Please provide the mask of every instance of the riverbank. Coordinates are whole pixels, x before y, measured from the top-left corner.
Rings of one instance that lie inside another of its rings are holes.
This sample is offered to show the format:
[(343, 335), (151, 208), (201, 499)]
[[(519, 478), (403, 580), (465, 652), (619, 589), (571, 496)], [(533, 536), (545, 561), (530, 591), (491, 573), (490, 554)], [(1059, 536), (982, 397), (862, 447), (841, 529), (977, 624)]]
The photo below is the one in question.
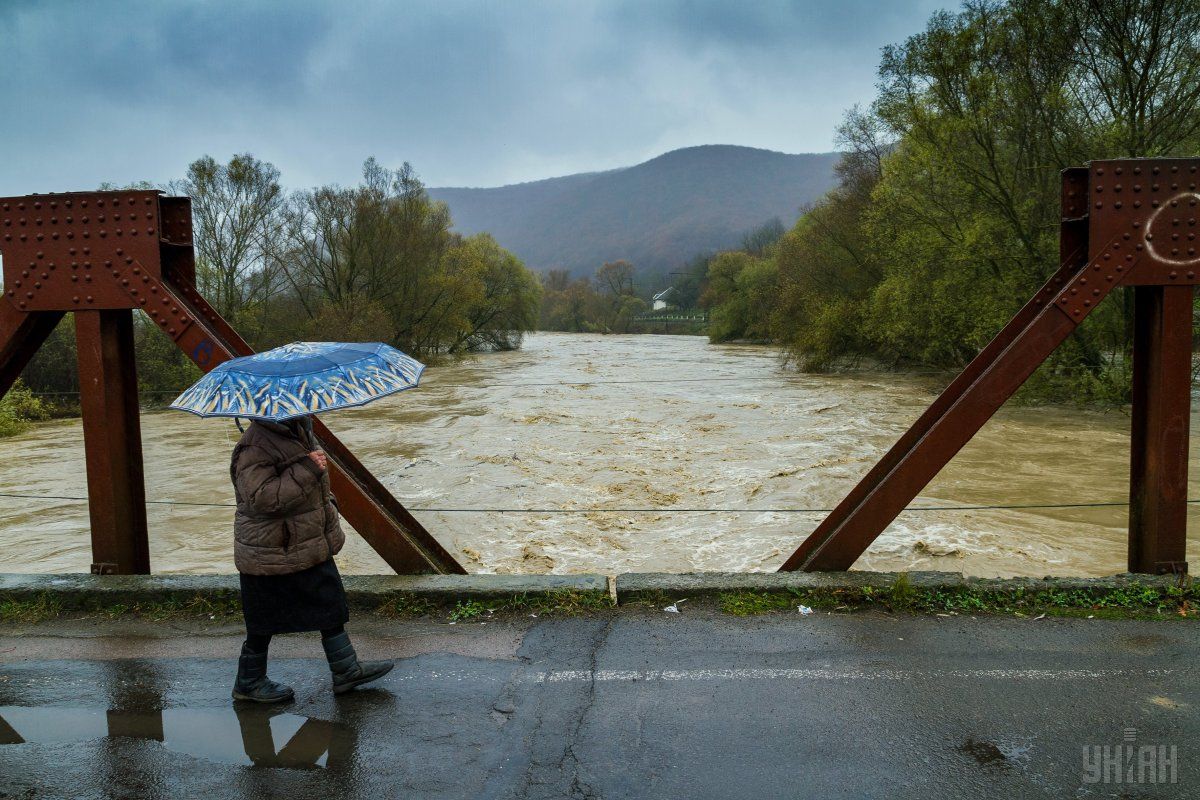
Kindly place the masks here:
[[(513, 614), (579, 615), (614, 608), (659, 608), (676, 614), (684, 607), (708, 607), (737, 617), (773, 613), (856, 612), (866, 610), (919, 613), (1078, 616), (1113, 618), (1196, 618), (1200, 592), (1187, 577), (1120, 575), (1105, 578), (975, 579), (952, 573), (845, 573), (683, 574), (646, 574), (553, 576), (539, 575), (349, 575), (344, 577), (349, 604), (358, 611), (389, 617), (430, 617), (454, 621)], [(39, 575), (0, 574), (0, 622), (34, 623), (53, 618), (90, 615), (105, 618), (227, 618), (240, 613), (237, 575), (147, 576)]]

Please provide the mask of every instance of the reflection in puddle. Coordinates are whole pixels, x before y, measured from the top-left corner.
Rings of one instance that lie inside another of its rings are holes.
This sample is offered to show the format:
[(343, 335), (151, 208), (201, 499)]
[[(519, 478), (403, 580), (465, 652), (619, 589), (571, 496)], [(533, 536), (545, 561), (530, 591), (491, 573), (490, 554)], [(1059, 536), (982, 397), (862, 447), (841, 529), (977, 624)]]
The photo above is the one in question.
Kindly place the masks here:
[(80, 708), (0, 706), (0, 745), (30, 743), (59, 743), (108, 738), (130, 738), (159, 741), (169, 750), (212, 761), (239, 765), (301, 769), (335, 767), (349, 761), (354, 742), (353, 730), (337, 723), (266, 709), (168, 709), (152, 711), (133, 711)]

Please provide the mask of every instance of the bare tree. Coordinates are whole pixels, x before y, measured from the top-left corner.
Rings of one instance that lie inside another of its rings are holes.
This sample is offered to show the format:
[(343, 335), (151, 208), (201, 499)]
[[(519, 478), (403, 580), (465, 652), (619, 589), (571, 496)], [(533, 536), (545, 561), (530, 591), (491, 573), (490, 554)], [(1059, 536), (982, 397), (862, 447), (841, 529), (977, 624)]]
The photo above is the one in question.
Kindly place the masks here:
[(195, 245), (197, 254), (197, 279), (201, 290), (222, 315), (232, 317), (247, 306), (266, 300), (278, 286), (269, 269), (268, 251), (278, 234), (282, 196), (277, 168), (248, 154), (233, 156), (228, 164), (220, 164), (208, 155), (191, 163), (186, 178), (171, 185), (172, 190), (192, 197)]
[(606, 263), (596, 271), (596, 280), (602, 291), (606, 291), (615, 297), (634, 293), (634, 266), (625, 260)]
[(1173, 155), (1183, 146), (1193, 145), (1200, 130), (1200, 5), (1194, 0), (1063, 0), (1078, 33), (1077, 59), (1080, 71), (1076, 87), (1083, 108), (1097, 125), (1113, 122), (1120, 155), (1130, 157)]

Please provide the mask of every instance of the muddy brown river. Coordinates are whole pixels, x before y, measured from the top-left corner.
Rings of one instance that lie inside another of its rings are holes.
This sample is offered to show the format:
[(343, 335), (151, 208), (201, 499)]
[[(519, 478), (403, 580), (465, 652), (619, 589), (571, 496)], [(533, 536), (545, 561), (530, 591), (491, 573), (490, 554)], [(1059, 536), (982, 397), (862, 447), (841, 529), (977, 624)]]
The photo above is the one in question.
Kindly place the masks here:
[[(930, 402), (939, 386), (933, 379), (893, 374), (803, 375), (783, 368), (773, 348), (709, 344), (701, 337), (537, 334), (518, 352), (481, 355), (428, 371), (421, 387), (360, 409), (328, 415), (326, 421), (394, 493), (473, 572), (773, 571), (822, 518), (820, 510), (834, 505)], [(926, 511), (918, 507), (1124, 502), (1128, 478), (1128, 417), (1125, 413), (1056, 408), (1004, 408), (855, 564), (857, 569), (945, 569), (983, 576), (1100, 575), (1124, 571), (1127, 507)], [(161, 411), (142, 416), (152, 565), (156, 572), (232, 572), (231, 508), (174, 503), (231, 503), (227, 461), (238, 434), (232, 422)], [(81, 572), (91, 563), (86, 504), (77, 500), (0, 498), (0, 572)], [(48, 423), (0, 442), (0, 494), (82, 497), (86, 494), (81, 424), (76, 420)], [(387, 573), (387, 565), (353, 534), (338, 562), (346, 573)], [(1197, 559), (1197, 535), (1189, 536), (1188, 557)], [(1200, 497), (1194, 477), (1190, 497)]]

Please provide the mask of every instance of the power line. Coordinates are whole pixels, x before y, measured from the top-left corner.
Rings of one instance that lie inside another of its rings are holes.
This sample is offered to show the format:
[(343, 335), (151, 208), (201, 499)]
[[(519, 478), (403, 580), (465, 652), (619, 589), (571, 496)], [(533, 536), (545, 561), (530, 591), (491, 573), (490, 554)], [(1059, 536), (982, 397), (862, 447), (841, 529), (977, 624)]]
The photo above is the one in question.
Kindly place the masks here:
[[(547, 508), (462, 507), (410, 506), (409, 511), (440, 513), (544, 514), (652, 513), (784, 514), (826, 514), (832, 512), (833, 508), (727, 508), (653, 507)], [(1042, 510), (1113, 507), (1128, 507), (1128, 500), (1078, 503), (955, 505), (921, 506), (906, 508), (902, 513), (915, 513), (937, 511), (1029, 510)], [(0, 497), (33, 500), (57, 500), (87, 502), (87, 497), (77, 496), (0, 493)], [(164, 500), (146, 500), (147, 505), (161, 505), (195, 507), (236, 508), (234, 503), (211, 503)], [(1187, 504), (1200, 504), (1200, 499), (1188, 499)]]
[[(483, 389), (539, 387), (588, 387), (593, 386), (684, 383), (795, 381), (815, 378), (814, 376), (789, 374), (772, 376), (715, 376), (698, 378), (642, 379), (616, 380), (527, 382), (488, 384), (447, 384), (433, 383), (420, 387), (427, 389)], [(66, 396), (79, 396), (81, 391), (32, 391), (33, 396), (45, 397)], [(181, 394), (183, 390), (143, 390), (138, 393), (144, 396), (161, 396)], [(921, 376), (944, 375), (948, 377), (953, 373), (945, 371), (907, 372), (894, 374), (901, 376)], [(859, 376), (870, 375), (874, 373), (860, 373)], [(837, 375), (846, 373), (833, 373)]]

